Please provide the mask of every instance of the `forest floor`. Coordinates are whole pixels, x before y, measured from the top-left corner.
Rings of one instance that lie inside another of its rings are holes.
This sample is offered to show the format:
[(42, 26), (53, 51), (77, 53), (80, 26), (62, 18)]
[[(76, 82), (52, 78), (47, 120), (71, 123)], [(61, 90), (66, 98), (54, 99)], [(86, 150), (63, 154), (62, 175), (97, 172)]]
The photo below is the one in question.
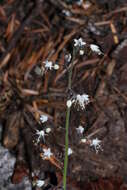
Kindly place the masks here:
[[(71, 111), (69, 127), (69, 147), (70, 151), (67, 175), (67, 190), (127, 190), (127, 0), (92, 0), (88, 1), (70, 0), (4, 0), (0, 2), (0, 121), (3, 127), (2, 138), (2, 144), (16, 159), (14, 168), (10, 183), (17, 184), (22, 182), (26, 176), (31, 184), (31, 189), (55, 190), (62, 189), (63, 173), (65, 150), (65, 128), (67, 104), (67, 100), (73, 100), (79, 95), (88, 95), (89, 101), (84, 109), (78, 105), (78, 101), (71, 106)], [(72, 82), (71, 89), (68, 89), (68, 74), (73, 61)], [(72, 54), (75, 46), (79, 46), (76, 53)], [(52, 155), (45, 156), (48, 150)], [(91, 44), (97, 45), (93, 50)], [(76, 45), (81, 39), (80, 44)]]

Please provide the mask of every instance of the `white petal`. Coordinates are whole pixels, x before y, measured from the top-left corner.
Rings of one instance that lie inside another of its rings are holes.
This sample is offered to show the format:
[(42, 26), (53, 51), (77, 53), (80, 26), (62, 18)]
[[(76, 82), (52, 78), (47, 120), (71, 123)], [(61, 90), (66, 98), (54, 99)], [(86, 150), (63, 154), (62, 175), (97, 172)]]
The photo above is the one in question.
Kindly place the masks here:
[(45, 183), (45, 181), (43, 180), (38, 180), (37, 179), (36, 184), (38, 187), (42, 187)]
[(99, 55), (102, 54), (102, 53), (99, 48), (100, 47), (94, 44), (91, 44), (90, 47), (92, 51), (98, 53)]
[(82, 126), (78, 126), (80, 127), (76, 128), (77, 132), (81, 134), (84, 132), (84, 128)]

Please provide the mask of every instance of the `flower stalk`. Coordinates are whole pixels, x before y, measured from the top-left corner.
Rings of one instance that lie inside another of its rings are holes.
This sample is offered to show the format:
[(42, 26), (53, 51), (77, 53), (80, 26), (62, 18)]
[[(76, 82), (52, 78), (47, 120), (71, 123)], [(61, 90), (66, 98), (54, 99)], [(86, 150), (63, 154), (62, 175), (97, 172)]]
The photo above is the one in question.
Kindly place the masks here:
[[(68, 152), (69, 138), (68, 134), (69, 130), (69, 125), (70, 117), (71, 107), (67, 107), (66, 117), (65, 132), (66, 130), (65, 135), (65, 153), (64, 164), (63, 179), (63, 189), (66, 190), (67, 176), (68, 160)], [(73, 53), (72, 57), (71, 66), (68, 73), (69, 73), (68, 80), (68, 90), (70, 90), (72, 85), (72, 76), (73, 68), (73, 64), (75, 57), (76, 52), (75, 50), (77, 49), (73, 48)]]

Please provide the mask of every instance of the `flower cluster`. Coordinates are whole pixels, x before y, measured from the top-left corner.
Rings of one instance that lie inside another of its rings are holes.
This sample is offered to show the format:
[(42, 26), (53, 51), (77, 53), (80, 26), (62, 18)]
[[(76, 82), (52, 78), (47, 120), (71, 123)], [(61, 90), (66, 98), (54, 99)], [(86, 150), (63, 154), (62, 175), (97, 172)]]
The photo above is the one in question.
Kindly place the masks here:
[(83, 95), (78, 94), (78, 95), (75, 96), (77, 97), (72, 97), (71, 99), (66, 102), (68, 103), (66, 103), (68, 108), (70, 108), (74, 102), (75, 106), (77, 103), (81, 108), (82, 110), (85, 109), (86, 105), (90, 102), (89, 97), (87, 94), (81, 94)]
[(89, 96), (86, 94), (81, 94), (83, 95), (78, 94), (76, 97), (75, 103), (78, 104), (80, 104), (78, 105), (82, 108), (80, 109), (85, 109), (85, 107), (90, 101), (89, 100)]
[[(80, 55), (84, 55), (84, 49), (82, 48), (86, 45), (86, 41), (85, 43), (82, 38), (78, 38), (80, 39), (74, 39), (74, 47), (77, 47), (79, 49), (79, 53)], [(99, 55), (103, 54), (99, 47), (100, 46), (98, 46), (94, 44), (90, 44), (90, 47), (91, 51), (92, 51), (98, 54)]]
[[(37, 143), (39, 143), (41, 138), (43, 138), (44, 143), (45, 141), (45, 131), (47, 134), (51, 132), (51, 127), (50, 129), (49, 127), (44, 130), (46, 131), (42, 130), (38, 131), (40, 130), (36, 130), (36, 135), (38, 136), (37, 141)], [(40, 118), (41, 123), (44, 123), (48, 121), (48, 116), (46, 115), (41, 115)]]

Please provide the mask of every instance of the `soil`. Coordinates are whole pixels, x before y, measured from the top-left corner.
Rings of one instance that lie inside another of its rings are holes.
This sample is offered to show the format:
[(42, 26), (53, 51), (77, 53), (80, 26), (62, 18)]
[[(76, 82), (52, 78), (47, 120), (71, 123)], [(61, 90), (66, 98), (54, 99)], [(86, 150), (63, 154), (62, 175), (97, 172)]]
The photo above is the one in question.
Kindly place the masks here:
[[(127, 95), (127, 66), (126, 62), (127, 58), (127, 4), (126, 0), (93, 0), (89, 1), (47, 0), (23, 0), (21, 1), (11, 0), (0, 1), (0, 104), (0, 120), (3, 126), (2, 145), (15, 155), (16, 160), (10, 183), (17, 184), (22, 182), (26, 176), (31, 184), (31, 189), (55, 190), (62, 189), (62, 184), (65, 150), (65, 130), (66, 112), (67, 108), (66, 101), (77, 94), (88, 94), (90, 98), (90, 102), (83, 111), (80, 106), (74, 105), (71, 107), (71, 111), (69, 127), (69, 146), (73, 151), (69, 158), (67, 177), (67, 190), (126, 190), (127, 188)], [(76, 54), (69, 62), (66, 57), (73, 52), (74, 39), (82, 38), (86, 43), (84, 50), (84, 55)], [(48, 60), (59, 65), (59, 70), (48, 70), (44, 71), (44, 62)], [(37, 144), (37, 137), (36, 130), (45, 130), (50, 127), (51, 132), (46, 134)], [(72, 59), (74, 65), (72, 76), (72, 87), (68, 90), (68, 74)], [(50, 159), (44, 160), (42, 157), (44, 148), (50, 148), (54, 156)], [(101, 146), (98, 152), (90, 144), (91, 140), (96, 139), (101, 140)], [(103, 54), (99, 55), (90, 50), (90, 44), (96, 44), (100, 49)], [(40, 116), (44, 114), (48, 115), (48, 121), (44, 123), (40, 123)], [(45, 184), (40, 188), (34, 185), (37, 180), (44, 180)], [(83, 134), (78, 134), (76, 128), (81, 125), (85, 128)], [(80, 143), (83, 138), (87, 139), (87, 143)], [(9, 157), (8, 162), (11, 162)]]

